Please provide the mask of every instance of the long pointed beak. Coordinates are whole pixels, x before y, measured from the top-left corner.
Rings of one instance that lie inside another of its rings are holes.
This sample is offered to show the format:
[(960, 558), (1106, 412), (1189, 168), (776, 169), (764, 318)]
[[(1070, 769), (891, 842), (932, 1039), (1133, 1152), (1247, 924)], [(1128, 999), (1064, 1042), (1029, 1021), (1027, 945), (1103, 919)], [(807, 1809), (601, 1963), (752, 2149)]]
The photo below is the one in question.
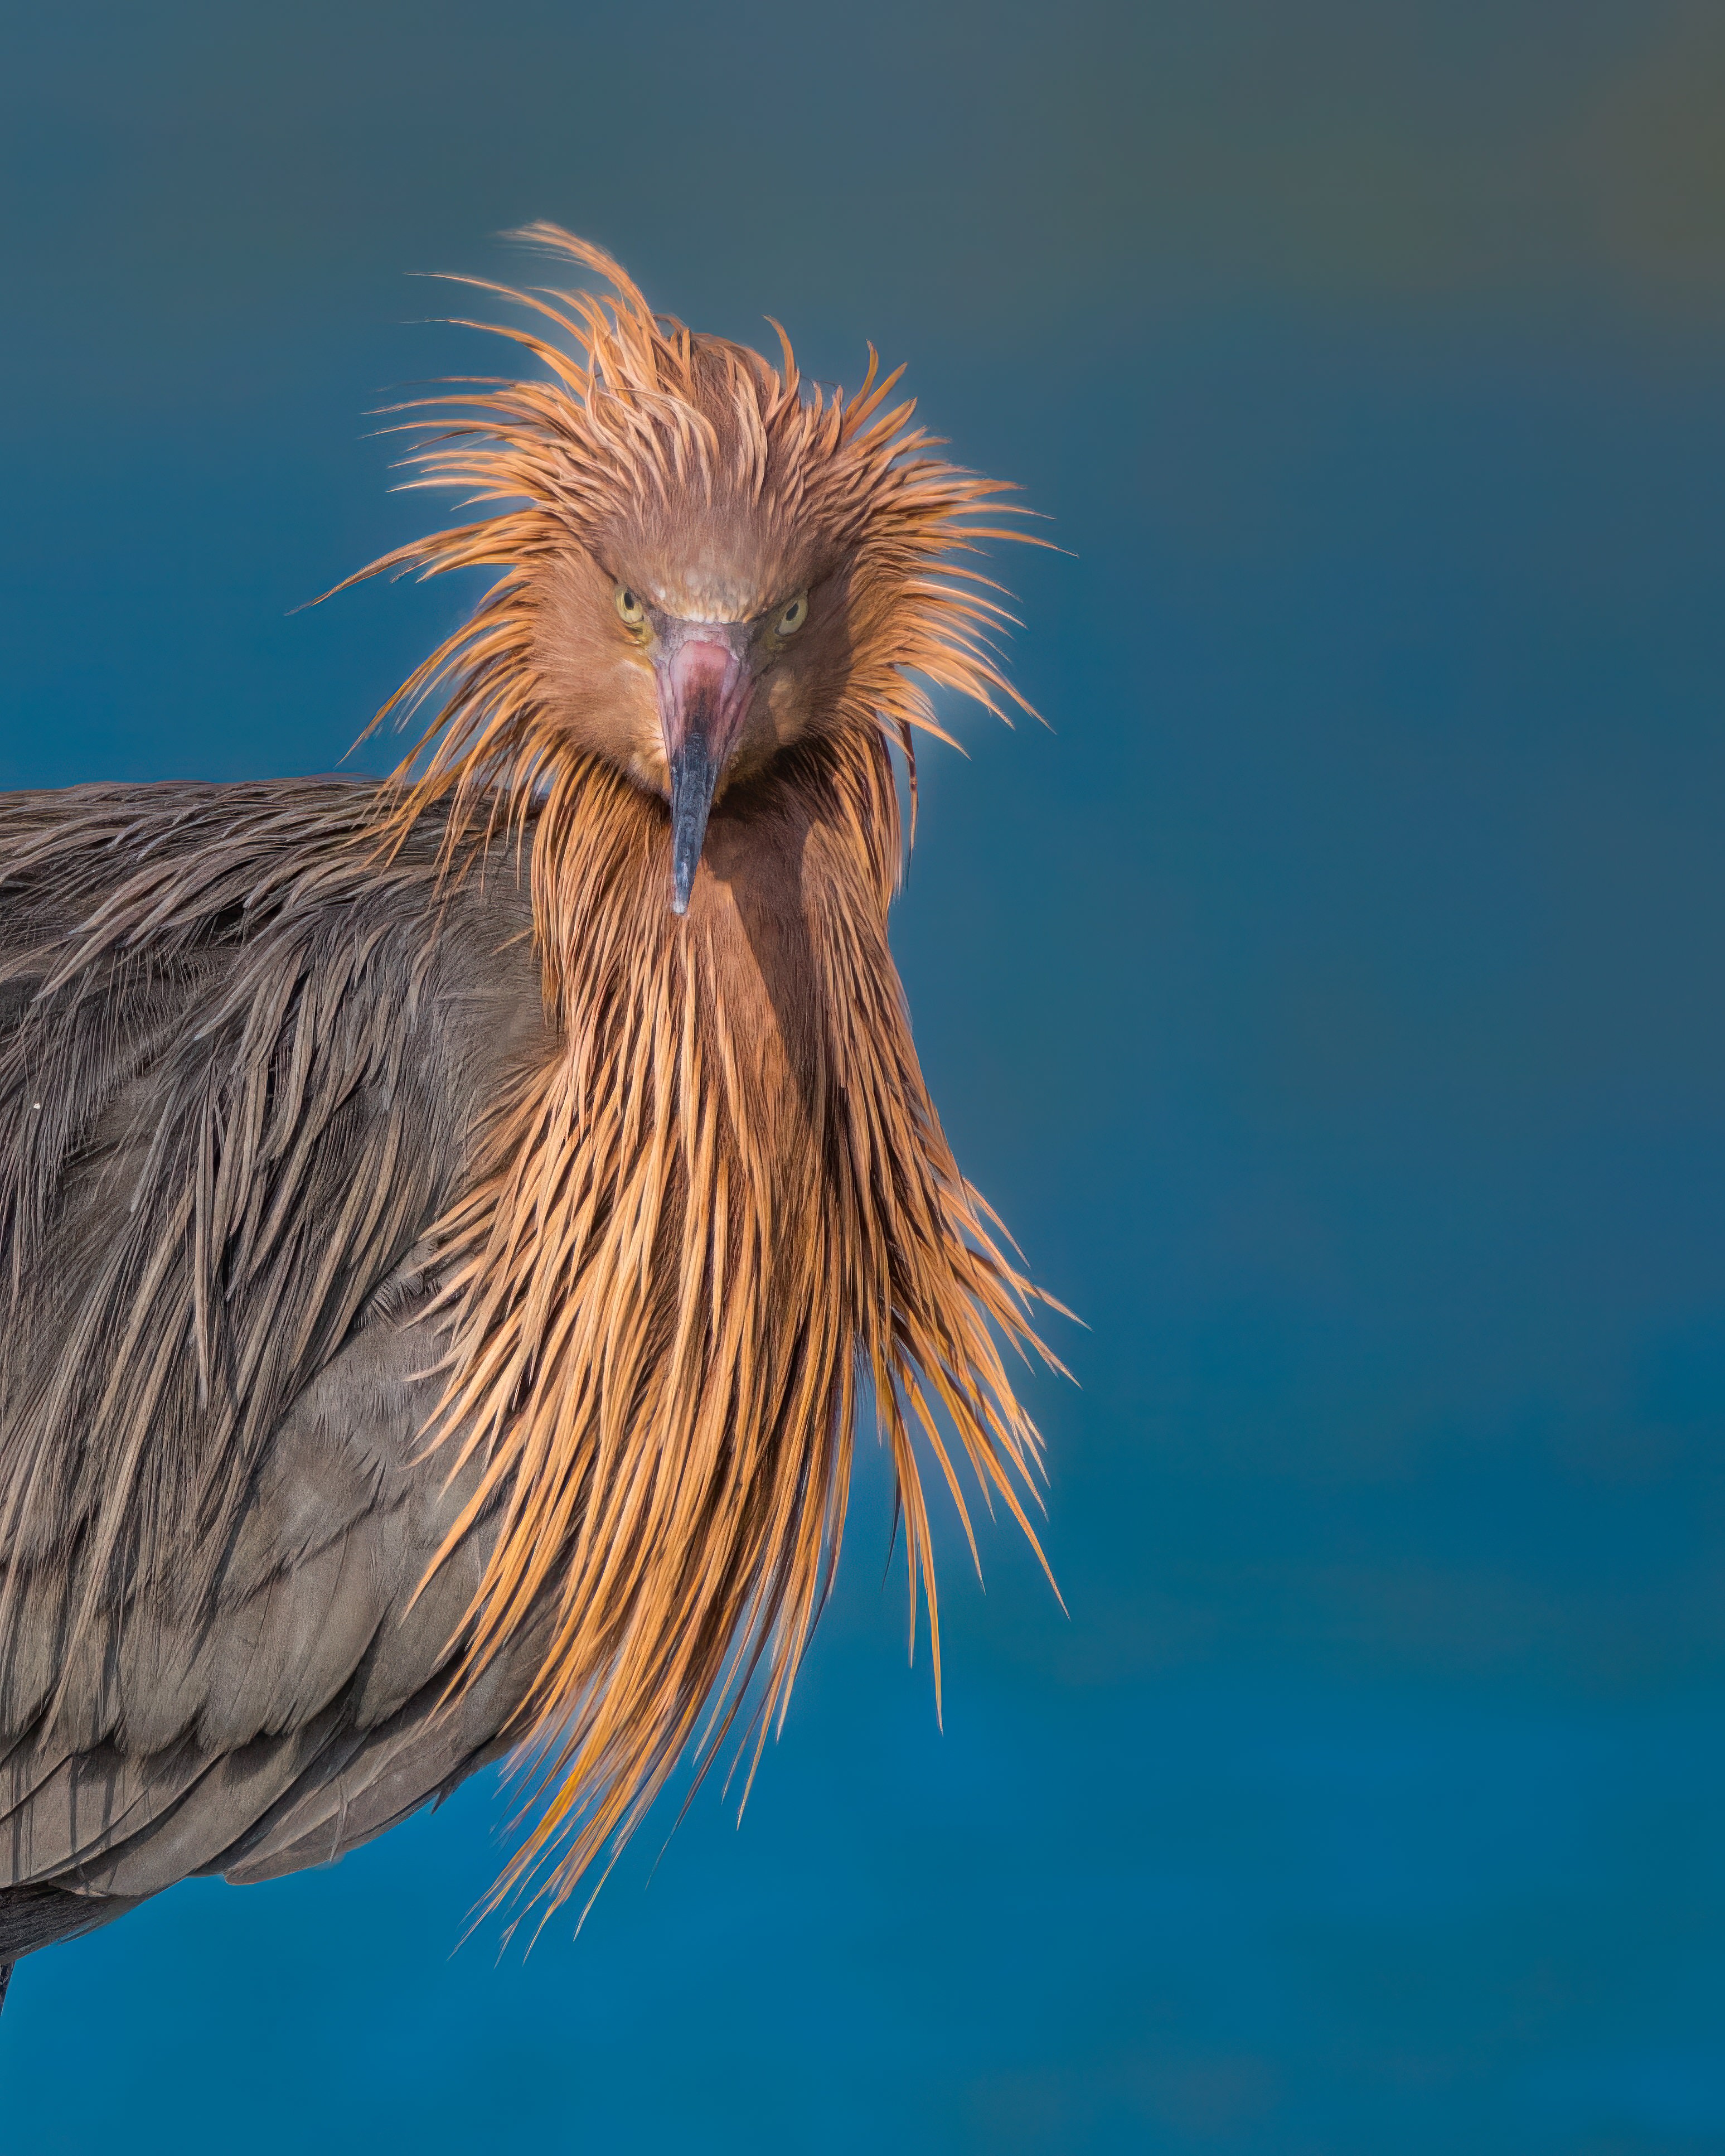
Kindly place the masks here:
[(726, 761), (740, 735), (752, 685), (743, 637), (727, 624), (678, 624), (684, 632), (656, 663), (662, 724), (670, 783), (673, 881), (672, 909), (679, 916), (687, 911), (714, 796)]

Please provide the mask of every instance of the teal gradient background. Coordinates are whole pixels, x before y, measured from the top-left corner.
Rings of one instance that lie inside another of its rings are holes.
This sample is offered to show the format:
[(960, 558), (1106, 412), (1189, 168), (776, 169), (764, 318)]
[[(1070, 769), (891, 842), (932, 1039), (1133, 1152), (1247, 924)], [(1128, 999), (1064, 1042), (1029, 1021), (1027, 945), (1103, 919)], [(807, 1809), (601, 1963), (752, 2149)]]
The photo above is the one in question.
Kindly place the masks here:
[(20, 1969), (0, 2030), (0, 2148), (8, 2152), (448, 2149), (1300, 2156), (1697, 2156), (1725, 2149), (1725, 13), (1660, 0), (1162, 4), (790, 6), (85, 5), (0, 9), (0, 786), (326, 770), (472, 592), (376, 588), (293, 609), (423, 522), (362, 416), (407, 381), (494, 363), (412, 270), (531, 276), (498, 232), (545, 216), (612, 247), (665, 308), (752, 341), (780, 316), (811, 373), (854, 381), (872, 337), (965, 464), (1020, 481), (1067, 554), (1018, 554), (1014, 671), (1050, 728), (961, 719), (970, 757), (926, 756), (921, 839), (895, 932), (923, 1053), (960, 1158), (1086, 1330), (1057, 1329), (1079, 1384), (1033, 1386), (1052, 1459), (1048, 1541), (1068, 1620), (1006, 1525), (985, 1537), (985, 1595), (948, 1527), (944, 1732), (924, 1660), (908, 1670), (883, 1476), (864, 1472), (837, 1596), (740, 1829), (716, 1785), (653, 1815), (577, 1937), (565, 1911), (528, 1954), (465, 1919), (497, 1868), (509, 1803), (491, 1777), (337, 1868), (253, 1891), (199, 1882)]

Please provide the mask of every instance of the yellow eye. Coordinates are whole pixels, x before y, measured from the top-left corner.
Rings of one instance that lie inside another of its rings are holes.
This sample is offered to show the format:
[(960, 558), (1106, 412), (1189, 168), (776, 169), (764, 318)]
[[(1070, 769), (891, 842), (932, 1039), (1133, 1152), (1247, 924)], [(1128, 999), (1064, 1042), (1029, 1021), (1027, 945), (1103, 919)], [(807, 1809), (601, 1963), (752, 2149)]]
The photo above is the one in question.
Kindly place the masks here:
[(775, 624), (775, 633), (783, 639), (795, 634), (802, 627), (807, 618), (809, 608), (807, 593), (798, 594), (782, 611)]
[(646, 621), (646, 610), (639, 598), (628, 588), (618, 585), (615, 595), (615, 605), (622, 621), (632, 629), (642, 626)]

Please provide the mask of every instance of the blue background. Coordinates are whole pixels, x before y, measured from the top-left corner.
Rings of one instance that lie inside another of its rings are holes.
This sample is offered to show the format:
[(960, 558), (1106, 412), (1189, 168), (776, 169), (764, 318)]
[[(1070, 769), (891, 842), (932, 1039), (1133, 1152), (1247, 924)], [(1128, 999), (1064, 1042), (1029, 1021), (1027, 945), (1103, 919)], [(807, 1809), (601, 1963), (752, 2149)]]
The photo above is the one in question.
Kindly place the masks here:
[(947, 1536), (947, 1727), (904, 1650), (883, 1476), (864, 1476), (839, 1594), (739, 1833), (714, 1787), (674, 1835), (662, 1807), (574, 1939), (566, 1912), (527, 1958), (463, 1919), (495, 1870), (508, 1803), (490, 1777), (340, 1867), (255, 1891), (193, 1884), (86, 1942), (23, 1963), (0, 2029), (0, 2144), (34, 2152), (535, 2148), (566, 2151), (1697, 2152), (1725, 2150), (1725, 1240), (1721, 536), (1725, 437), (1725, 14), (1665, 1), (874, 6), (74, 5), (1, 15), (0, 784), (326, 769), (468, 594), (370, 589), (310, 613), (289, 609), (422, 522), (361, 416), (396, 383), (491, 360), (458, 332), (407, 326), (448, 303), (402, 270), (532, 274), (491, 235), (538, 215), (610, 244), (665, 307), (746, 339), (782, 316), (812, 372), (852, 380), (873, 336), (967, 463), (1021, 480), (1072, 556), (1019, 557), (1016, 674), (1052, 731), (966, 721), (972, 757), (928, 757), (923, 838), (897, 933), (924, 1057), (962, 1158), (1088, 1332), (1060, 1329), (1081, 1389), (1039, 1384), (1063, 1618), (1008, 1528), (988, 1536), (984, 1597)]

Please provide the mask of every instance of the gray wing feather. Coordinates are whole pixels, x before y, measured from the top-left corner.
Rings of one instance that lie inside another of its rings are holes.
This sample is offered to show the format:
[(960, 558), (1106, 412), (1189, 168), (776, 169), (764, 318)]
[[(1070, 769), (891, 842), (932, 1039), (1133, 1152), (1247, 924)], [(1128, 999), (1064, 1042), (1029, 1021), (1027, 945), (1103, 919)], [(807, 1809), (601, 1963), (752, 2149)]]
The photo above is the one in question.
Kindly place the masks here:
[(293, 1871), (310, 1863), (331, 1861), (381, 1833), (429, 1800), (443, 1795), (475, 1767), (497, 1757), (504, 1748), (499, 1735), (531, 1679), (544, 1641), (536, 1630), (516, 1640), (456, 1702), (446, 1704), (442, 1679), (428, 1686), (388, 1722), (366, 1734), (337, 1770), (313, 1775), (222, 1867), (234, 1883), (253, 1883)]
[(0, 799), (0, 1934), (88, 1923), (74, 1904), (94, 1895), (137, 1899), (198, 1868), (255, 1878), (340, 1852), (491, 1757), (531, 1674), (531, 1642), (452, 1706), (447, 1666), (494, 1529), (483, 1520), (416, 1600), (416, 1592), (467, 1494), (420, 1445), (440, 1339), (417, 1318), (434, 1286), (424, 1235), (460, 1188), (484, 1116), (547, 1047), (525, 900), (513, 860), (450, 886), (432, 827), (384, 863), (357, 844), (369, 798), (363, 786), (301, 781), (274, 787), (100, 788)]
[(54, 1880), (117, 1844), (149, 1830), (168, 1815), (212, 1765), (212, 1756), (187, 1742), (163, 1754), (136, 1758), (110, 1744), (66, 1757), (42, 1778), (0, 1825), (0, 1845), (13, 1881), (21, 1885)]
[(327, 1747), (341, 1719), (339, 1702), (304, 1726), (217, 1754), (191, 1789), (146, 1829), (101, 1854), (79, 1861), (73, 1876), (57, 1875), (58, 1882), (82, 1893), (146, 1897), (208, 1866), (289, 1788)]

